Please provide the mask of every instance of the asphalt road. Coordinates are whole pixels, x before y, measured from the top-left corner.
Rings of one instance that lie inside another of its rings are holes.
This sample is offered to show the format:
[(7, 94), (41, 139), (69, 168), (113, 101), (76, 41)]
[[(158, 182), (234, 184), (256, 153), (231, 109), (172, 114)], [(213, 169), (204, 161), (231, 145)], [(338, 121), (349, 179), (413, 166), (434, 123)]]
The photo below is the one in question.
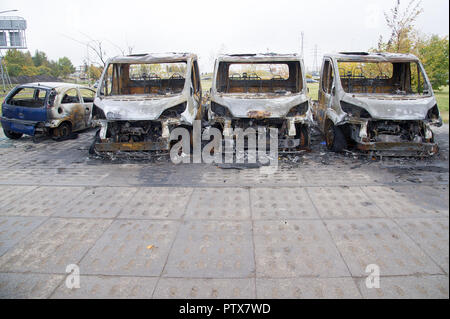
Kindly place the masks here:
[[(77, 139), (60, 142), (45, 140), (35, 144), (29, 137), (12, 142), (0, 135), (0, 298), (338, 298), (449, 298), (449, 206), (448, 181), (449, 130), (447, 125), (435, 131), (441, 151), (432, 159), (389, 158), (376, 160), (354, 154), (333, 154), (326, 151), (319, 135), (314, 135), (312, 152), (283, 158), (276, 173), (261, 169), (223, 169), (207, 164), (173, 165), (163, 157), (152, 161), (123, 160), (110, 161), (88, 157), (88, 151), (94, 131), (83, 132)], [(80, 271), (80, 289), (66, 287), (66, 266), (76, 264)], [(376, 264), (380, 271), (380, 288), (366, 288), (367, 265)]]

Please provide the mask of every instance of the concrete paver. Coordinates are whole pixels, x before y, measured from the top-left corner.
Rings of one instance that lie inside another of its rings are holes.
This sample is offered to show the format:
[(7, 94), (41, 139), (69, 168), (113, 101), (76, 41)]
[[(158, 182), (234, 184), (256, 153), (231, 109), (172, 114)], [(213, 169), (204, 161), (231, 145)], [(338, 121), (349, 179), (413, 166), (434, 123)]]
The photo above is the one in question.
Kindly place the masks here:
[(77, 298), (90, 299), (123, 299), (127, 298), (140, 299), (146, 299), (151, 298), (158, 279), (157, 277), (145, 277), (101, 276), (90, 276), (82, 275), (80, 278), (80, 288), (68, 289), (63, 282), (50, 298), (57, 299)]
[(251, 199), (252, 217), (255, 220), (280, 220), (287, 219), (291, 220), (300, 219), (318, 219), (319, 216), (306, 190), (302, 188), (259, 188), (250, 190)]
[(172, 219), (176, 220), (181, 218), (184, 214), (186, 209), (186, 205), (192, 193), (192, 189), (188, 188), (153, 188), (147, 187), (138, 190), (132, 197), (127, 206), (118, 217), (125, 219)]
[(253, 276), (255, 271), (250, 222), (220, 221), (185, 221), (181, 227), (168, 259), (163, 275), (169, 277), (208, 278), (247, 278)]
[(273, 278), (282, 277), (315, 276), (325, 277), (350, 276), (350, 274), (327, 230), (321, 221), (295, 221), (289, 220), (276, 222), (270, 221), (254, 221), (254, 232), (256, 265), (257, 277)]
[(0, 256), (2, 256), (9, 248), (13, 247), (18, 243), (25, 238), (37, 227), (46, 219), (43, 217), (0, 217)]
[(365, 280), (362, 279), (357, 282), (364, 298), (373, 299), (442, 299), (449, 299), (449, 280), (448, 276), (436, 275), (438, 276), (420, 276), (382, 277), (380, 281), (380, 289), (366, 289)]
[(258, 298), (265, 299), (344, 299), (355, 299), (362, 298), (353, 279), (348, 277), (349, 278), (323, 278), (269, 279), (257, 279), (257, 292)]
[(132, 187), (125, 187), (118, 189), (111, 187), (89, 187), (82, 192), (73, 196), (73, 200), (58, 207), (54, 216), (64, 217), (93, 218), (115, 218), (127, 205), (132, 196), (137, 192), (137, 189)]
[(119, 220), (114, 222), (111, 226), (96, 243), (82, 261), (80, 266), (84, 274), (120, 275), (125, 276), (131, 275), (146, 276), (160, 276), (176, 232), (178, 226), (178, 222), (168, 221), (126, 220)]
[(42, 186), (24, 194), (19, 198), (9, 198), (4, 200), (0, 215), (19, 216), (50, 216), (59, 212), (61, 208), (63, 209), (67, 207), (67, 203), (73, 200), (83, 189), (82, 187), (66, 187), (46, 186)]
[(187, 208), (186, 219), (214, 219), (237, 220), (249, 220), (250, 216), (249, 193), (247, 189), (211, 188), (213, 189), (197, 188), (194, 191), (191, 199)]
[(354, 187), (340, 186), (342, 187), (312, 188), (308, 188), (308, 192), (310, 195), (316, 208), (323, 219), (356, 218), (385, 217), (385, 215), (366, 194), (362, 191), (360, 187)]
[(159, 283), (153, 297), (159, 299), (197, 299), (195, 298), (204, 299), (229, 298), (238, 299), (255, 299), (255, 286), (254, 279), (205, 279), (173, 278), (162, 278)]
[(28, 274), (7, 273), (0, 273), (0, 299), (38, 299), (49, 298), (56, 288), (65, 277), (62, 275)]
[(428, 274), (439, 274), (443, 272), (393, 221), (386, 219), (366, 220), (325, 221), (326, 224), (336, 244), (351, 272), (352, 276), (367, 276), (366, 269), (368, 265), (377, 264), (380, 268), (382, 275), (411, 275), (419, 273)]
[(15, 246), (9, 249), (0, 259), (0, 272), (25, 272), (48, 273), (54, 273), (58, 274), (65, 273), (67, 265), (74, 264), (78, 264), (81, 259), (84, 255), (92, 246), (98, 238), (106, 229), (111, 224), (111, 220), (75, 219), (69, 219), (53, 218), (46, 221), (29, 236)]
[(428, 219), (400, 219), (396, 221), (400, 226), (424, 251), (430, 257), (448, 274), (449, 272), (449, 248), (449, 220), (446, 218), (430, 218)]
[[(449, 265), (448, 124), (434, 132), (442, 150), (434, 158), (421, 160), (397, 158), (375, 161), (371, 158), (329, 153), (321, 143), (314, 143), (312, 152), (301, 155), (293, 161), (281, 159), (279, 170), (273, 171), (265, 167), (253, 169), (221, 169), (214, 165), (198, 164), (174, 165), (166, 160), (146, 161), (125, 160), (113, 161), (91, 158), (87, 153), (94, 134), (93, 130), (81, 133), (77, 139), (57, 143), (51, 140), (34, 143), (28, 136), (12, 142), (0, 135), (0, 298), (337, 298), (449, 298)], [(69, 263), (80, 268), (80, 288), (68, 289), (65, 283)], [(375, 263), (380, 269), (380, 288), (367, 288), (366, 279), (370, 274), (365, 268)]]

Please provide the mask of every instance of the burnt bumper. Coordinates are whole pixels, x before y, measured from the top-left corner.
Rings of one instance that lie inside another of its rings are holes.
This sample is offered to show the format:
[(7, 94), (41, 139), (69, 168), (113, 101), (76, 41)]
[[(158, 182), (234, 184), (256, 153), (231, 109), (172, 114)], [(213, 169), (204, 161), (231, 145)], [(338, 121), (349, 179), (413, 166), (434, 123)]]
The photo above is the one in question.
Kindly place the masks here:
[(439, 149), (437, 143), (427, 143), (405, 142), (398, 143), (386, 142), (369, 142), (367, 143), (361, 142), (357, 144), (357, 148), (362, 151), (373, 152), (377, 155), (384, 156), (397, 156), (414, 157), (418, 157), (431, 156), (437, 153)]
[(159, 141), (152, 142), (154, 141), (138, 142), (124, 142), (120, 143), (108, 142), (99, 142), (95, 144), (95, 150), (98, 152), (106, 152), (129, 151), (166, 151), (170, 150), (170, 144), (168, 140), (163, 140)]
[(8, 118), (4, 117), (0, 117), (0, 121), (3, 128), (6, 130), (18, 133), (26, 134), (27, 135), (34, 136), (36, 133), (36, 126), (43, 122), (30, 121), (18, 119)]

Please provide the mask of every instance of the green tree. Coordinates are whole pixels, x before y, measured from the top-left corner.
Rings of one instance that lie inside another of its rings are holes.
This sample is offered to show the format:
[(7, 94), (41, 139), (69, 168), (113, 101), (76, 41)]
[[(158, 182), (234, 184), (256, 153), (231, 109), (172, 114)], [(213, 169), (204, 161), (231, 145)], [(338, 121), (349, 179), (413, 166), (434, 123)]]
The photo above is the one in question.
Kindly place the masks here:
[(22, 65), (20, 66), (29, 65), (34, 65), (33, 62), (31, 55), (29, 52), (23, 52), (16, 49), (11, 49), (6, 52), (6, 53), (4, 58), (6, 63), (15, 64)]
[(89, 68), (89, 72), (91, 79), (96, 80), (98, 80), (102, 74), (103, 68), (97, 66), (91, 65)]
[(61, 74), (60, 70), (59, 65), (58, 63), (52, 60), (50, 61), (49, 62), (49, 66), (48, 66), (51, 71), (50, 72), (51, 75), (55, 77), (59, 77)]
[(26, 65), (22, 67), (21, 75), (32, 76), (34, 76), (38, 75), (38, 70), (34, 65), (30, 66), (28, 65)]
[(22, 67), (20, 65), (16, 64), (5, 63), (8, 71), (8, 74), (13, 77), (15, 77), (21, 75), (22, 69)]
[(32, 76), (37, 74), (37, 70), (34, 64), (30, 52), (23, 52), (16, 49), (11, 49), (6, 52), (4, 59), (5, 64), (8, 70), (9, 75), (15, 77), (13, 76), (18, 76), (23, 75)]
[(391, 32), (388, 42), (384, 42), (383, 37), (380, 35), (377, 48), (369, 51), (381, 52), (412, 53), (420, 58), (431, 81), (433, 88), (437, 89), (441, 86), (446, 84), (449, 78), (449, 46), (448, 37), (440, 37), (436, 35), (428, 36), (418, 36), (418, 32), (415, 28), (415, 23), (417, 19), (423, 11), (421, 7), (421, 1), (415, 0), (410, 0), (408, 4), (404, 9), (401, 5), (402, 0), (396, 0), (396, 4), (389, 12), (385, 12), (385, 21)]
[(34, 55), (32, 58), (33, 62), (36, 67), (44, 66), (48, 66), (49, 64), (49, 62), (46, 53), (42, 51), (36, 50)]
[(446, 85), (449, 78), (449, 36), (441, 37), (437, 35), (431, 35), (433, 36), (422, 38), (416, 43), (415, 50), (425, 67), (427, 74), (434, 89), (438, 89), (442, 86)]
[(59, 72), (61, 76), (65, 77), (74, 72), (75, 72), (75, 68), (69, 58), (65, 57), (63, 57), (58, 60), (58, 64)]
[(381, 35), (378, 42), (378, 47), (375, 51), (383, 52), (404, 53), (412, 53), (414, 46), (414, 44), (417, 40), (417, 33), (415, 30), (415, 23), (417, 19), (423, 11), (421, 7), (421, 1), (417, 0), (410, 0), (407, 6), (403, 9), (401, 0), (396, 0), (395, 6), (387, 12), (384, 13), (386, 23), (391, 33), (388, 41), (384, 42)]
[(83, 70), (87, 77), (89, 77), (89, 80), (98, 80), (100, 77), (103, 70), (103, 68), (101, 67), (96, 66), (92, 64), (89, 66), (85, 63), (83, 67)]
[(42, 65), (38, 67), (37, 68), (38, 75), (52, 75), (52, 69), (50, 67), (43, 65)]
[(13, 77), (20, 76), (51, 75), (57, 77), (63, 76), (64, 77), (76, 71), (75, 68), (68, 57), (62, 57), (57, 61), (49, 60), (45, 52), (36, 50), (34, 56), (31, 56), (30, 51), (24, 52), (15, 49), (11, 49), (6, 52), (4, 59), (9, 75)]

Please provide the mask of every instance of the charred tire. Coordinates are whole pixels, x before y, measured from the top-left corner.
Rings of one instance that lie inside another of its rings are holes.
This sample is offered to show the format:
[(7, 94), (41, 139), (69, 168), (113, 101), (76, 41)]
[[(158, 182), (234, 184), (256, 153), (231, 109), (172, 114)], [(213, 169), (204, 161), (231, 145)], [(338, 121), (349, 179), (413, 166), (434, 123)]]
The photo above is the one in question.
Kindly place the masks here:
[(302, 125), (298, 128), (297, 129), (299, 132), (298, 138), (300, 139), (300, 143), (299, 148), (301, 149), (308, 148), (310, 145), (310, 131), (309, 127), (305, 125)]
[(71, 136), (72, 132), (72, 130), (71, 125), (67, 122), (62, 122), (55, 130), (54, 128), (53, 134), (54, 138), (60, 139), (62, 140), (67, 139)]
[(347, 142), (344, 134), (341, 128), (336, 126), (330, 121), (329, 121), (325, 129), (325, 134), (326, 144), (328, 149), (334, 152), (339, 152), (337, 153), (344, 151), (347, 147)]
[(96, 133), (94, 139), (94, 140), (89, 149), (89, 154), (92, 155), (98, 154), (97, 153), (95, 149), (95, 145), (101, 141), (100, 136), (100, 128)]
[(18, 133), (11, 131), (5, 130), (3, 127), (3, 131), (6, 137), (10, 139), (16, 140), (21, 138), (23, 135), (23, 133)]

